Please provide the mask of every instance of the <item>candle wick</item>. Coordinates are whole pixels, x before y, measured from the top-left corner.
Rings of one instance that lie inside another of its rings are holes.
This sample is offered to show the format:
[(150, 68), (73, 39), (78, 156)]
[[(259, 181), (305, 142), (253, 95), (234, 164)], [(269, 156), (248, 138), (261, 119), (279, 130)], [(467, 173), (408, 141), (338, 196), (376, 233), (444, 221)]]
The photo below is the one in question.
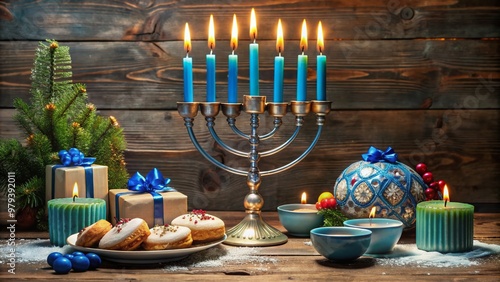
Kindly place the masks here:
[(186, 58), (189, 58), (188, 54), (189, 56), (189, 50), (187, 50), (186, 54)]
[(281, 52), (279, 52), (279, 57), (281, 57)]
[(73, 198), (73, 202), (75, 202), (75, 198), (78, 196), (74, 195)]
[(444, 205), (445, 208), (447, 206), (447, 202), (449, 201), (445, 200)]
[(234, 55), (234, 48), (232, 51), (232, 55)]
[(210, 50), (210, 55), (212, 55), (213, 51), (212, 47)]

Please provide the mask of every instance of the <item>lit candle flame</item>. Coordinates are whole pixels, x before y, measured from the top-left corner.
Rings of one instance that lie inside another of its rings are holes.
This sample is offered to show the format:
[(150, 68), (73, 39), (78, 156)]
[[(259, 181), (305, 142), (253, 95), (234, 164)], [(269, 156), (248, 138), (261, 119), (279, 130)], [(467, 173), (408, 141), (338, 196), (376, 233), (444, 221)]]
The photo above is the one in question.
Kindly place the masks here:
[(300, 44), (300, 48), (303, 54), (307, 49), (308, 45), (307, 36), (307, 28), (306, 21), (304, 18), (302, 25), (301, 37)]
[(251, 13), (250, 30), (250, 38), (253, 39), (254, 43), (255, 43), (257, 36), (257, 30), (256, 17), (254, 8), (252, 8)]
[(447, 185), (445, 185), (443, 189), (443, 194), (444, 206), (446, 207), (448, 201), (450, 200), (449, 193)]
[(301, 204), (306, 204), (307, 202), (307, 196), (305, 192), (303, 192), (301, 198)]
[(321, 55), (324, 49), (324, 45), (323, 32), (322, 25), (321, 21), (319, 21), (318, 26), (318, 30), (317, 47), (318, 51), (320, 54)]
[(75, 198), (78, 197), (78, 186), (77, 182), (75, 182), (72, 194), (73, 200), (73, 202), (75, 202)]
[(375, 218), (376, 211), (376, 207), (374, 207), (376, 206), (372, 207), (369, 215), (369, 223), (371, 227), (372, 224), (372, 218)]
[(370, 210), (369, 218), (375, 218), (376, 211), (376, 207), (374, 207), (376, 206), (372, 207), (371, 212)]
[(214, 26), (214, 22), (213, 15), (210, 15), (209, 27), (208, 44), (209, 49), (210, 48), (212, 54), (212, 51), (215, 47), (215, 37)]
[(233, 14), (233, 21), (232, 26), (231, 39), (230, 44), (233, 51), (233, 55), (238, 45), (238, 34), (237, 19), (235, 14)]
[(282, 28), (281, 19), (279, 19), (278, 24), (277, 31), (277, 35), (276, 48), (280, 56), (281, 56), (281, 54), (284, 50), (284, 45), (283, 32)]
[(191, 38), (189, 28), (189, 26), (187, 22), (185, 26), (184, 39), (184, 49), (186, 52), (186, 56), (188, 55), (191, 50)]

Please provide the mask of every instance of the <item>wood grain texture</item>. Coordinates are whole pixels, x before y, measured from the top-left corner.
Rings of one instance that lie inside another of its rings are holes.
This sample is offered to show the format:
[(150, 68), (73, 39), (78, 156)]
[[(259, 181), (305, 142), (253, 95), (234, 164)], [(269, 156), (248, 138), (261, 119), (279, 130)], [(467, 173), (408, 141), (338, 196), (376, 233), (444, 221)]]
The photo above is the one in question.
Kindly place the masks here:
[[(357, 41), (329, 41), (325, 53), (327, 57), (327, 98), (333, 102), (333, 109), (437, 109), (461, 107), (472, 108), (498, 108), (500, 103), (496, 92), (500, 85), (500, 56), (498, 52), (500, 44), (499, 40), (374, 40), (369, 42)], [(73, 60), (74, 81), (86, 83), (91, 101), (100, 109), (176, 109), (176, 102), (183, 100), (182, 42), (68, 42)], [(37, 42), (0, 42), (0, 107), (11, 107), (14, 97), (29, 98), (30, 74)], [(273, 62), (275, 54), (274, 42), (268, 41), (260, 43), (260, 86), (262, 94), (272, 101), (273, 83)], [(204, 42), (195, 42), (193, 47), (194, 73), (194, 88), (196, 100), (203, 101), (206, 81), (205, 56), (207, 49)], [(298, 48), (293, 48), (291, 43), (285, 50), (285, 75), (284, 100), (296, 99), (296, 72)], [(219, 100), (227, 101), (227, 56), (230, 52), (228, 43), (217, 48), (217, 95)], [(241, 43), (239, 50), (239, 96), (248, 93), (248, 44)], [(316, 94), (316, 51), (309, 49), (308, 89), (308, 99), (314, 99)]]
[[(500, 203), (500, 194), (495, 183), (500, 176), (500, 143), (495, 128), (499, 127), (500, 116), (498, 110), (463, 110), (459, 111), (439, 110), (412, 110), (364, 111), (333, 111), (328, 117), (326, 126), (319, 142), (311, 154), (295, 167), (282, 174), (265, 177), (260, 192), (265, 197), (265, 210), (273, 210), (277, 205), (297, 201), (302, 191), (308, 192), (313, 200), (323, 191), (332, 190), (335, 180), (348, 165), (361, 159), (361, 155), (372, 145), (383, 149), (391, 145), (399, 155), (400, 161), (413, 167), (420, 162), (425, 162), (437, 179), (445, 179), (453, 191), (453, 200), (474, 203)], [(190, 141), (182, 120), (175, 111), (137, 111), (109, 110), (101, 114), (115, 116), (123, 127), (127, 143), (126, 160), (130, 175), (138, 171), (145, 175), (154, 166), (172, 179), (173, 186), (188, 195), (189, 207), (225, 210), (238, 210), (248, 190), (245, 177), (232, 175), (216, 167), (203, 158)], [(312, 140), (316, 127), (312, 116), (308, 116), (304, 126), (294, 143), (282, 153), (260, 160), (259, 167), (263, 171), (279, 167), (293, 160), (303, 152)], [(196, 118), (194, 130), (201, 145), (213, 157), (227, 165), (246, 171), (248, 167), (248, 160), (234, 156), (221, 149), (210, 136), (202, 118)], [(216, 120), (216, 129), (220, 137), (229, 145), (241, 150), (248, 150), (248, 142), (234, 137), (223, 117)], [(262, 142), (260, 149), (265, 150), (279, 145), (292, 133), (294, 121), (291, 115), (284, 117), (284, 124), (275, 138)], [(1, 132), (3, 136), (17, 137), (14, 122), (3, 113), (15, 111), (2, 110), (0, 114), (0, 124), (11, 130)], [(272, 119), (263, 116), (259, 132), (264, 133), (272, 128)], [(248, 129), (248, 116), (243, 115), (236, 123), (244, 130)]]
[(274, 40), (276, 36), (276, 28), (278, 17), (283, 19), (285, 39), (300, 39), (300, 24), (305, 17), (309, 22), (309, 29), (312, 35), (318, 21), (322, 21), (329, 38), (373, 40), (373, 39), (442, 37), (457, 38), (468, 38), (499, 37), (498, 22), (499, 3), (495, 1), (417, 1), (395, 0), (360, 1), (322, 1), (312, 0), (290, 1), (285, 0), (273, 1), (258, 0), (249, 2), (241, 1), (168, 1), (164, 0), (150, 1), (127, 0), (123, 2), (94, 0), (78, 1), (6, 1), (1, 7), (0, 19), (2, 23), (1, 40), (43, 40), (47, 38), (62, 38), (66, 40), (147, 41), (181, 40), (183, 36), (183, 25), (188, 21), (193, 28), (192, 36), (194, 40), (206, 40), (209, 15), (214, 14), (217, 38), (229, 38), (231, 21), (233, 13), (237, 15), (241, 39), (248, 39), (250, 9), (255, 7), (257, 14), (259, 40)]

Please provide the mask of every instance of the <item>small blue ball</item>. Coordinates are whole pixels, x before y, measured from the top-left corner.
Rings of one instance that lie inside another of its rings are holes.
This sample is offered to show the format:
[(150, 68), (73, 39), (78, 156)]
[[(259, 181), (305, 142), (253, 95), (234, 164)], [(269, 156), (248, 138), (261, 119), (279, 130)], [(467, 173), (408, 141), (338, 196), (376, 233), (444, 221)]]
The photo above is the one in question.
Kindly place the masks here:
[(86, 255), (90, 262), (89, 270), (90, 269), (94, 269), (99, 268), (102, 262), (101, 258), (97, 254), (93, 253), (87, 253)]
[(56, 273), (63, 274), (68, 274), (72, 267), (72, 263), (71, 262), (68, 258), (64, 257), (58, 257), (53, 263), (53, 269), (54, 269)]
[(63, 256), (71, 261), (74, 257), (74, 255), (70, 254), (66, 254)]
[(54, 261), (58, 258), (59, 258), (63, 256), (60, 252), (53, 252), (49, 254), (47, 258), (47, 262), (52, 268)]
[(90, 263), (89, 259), (84, 255), (80, 256), (76, 256), (71, 260), (72, 264), (72, 267), (75, 272), (81, 272), (86, 271), (89, 269)]
[(77, 251), (76, 251), (71, 254), (74, 256), (81, 256), (86, 255), (84, 253)]

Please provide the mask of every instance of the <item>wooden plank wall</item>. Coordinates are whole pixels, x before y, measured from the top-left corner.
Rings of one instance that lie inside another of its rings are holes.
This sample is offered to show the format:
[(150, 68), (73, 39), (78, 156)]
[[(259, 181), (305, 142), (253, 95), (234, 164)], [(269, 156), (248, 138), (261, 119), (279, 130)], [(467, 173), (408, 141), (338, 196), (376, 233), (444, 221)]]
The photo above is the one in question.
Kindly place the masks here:
[[(243, 210), (242, 202), (247, 191), (245, 177), (232, 175), (213, 166), (198, 153), (190, 141), (176, 109), (176, 102), (182, 100), (183, 27), (189, 21), (193, 43), (195, 100), (203, 100), (205, 88), (205, 54), (209, 52), (206, 41), (209, 15), (214, 15), (216, 25), (217, 95), (220, 101), (227, 99), (227, 56), (231, 51), (229, 44), (232, 15), (237, 14), (239, 27), (239, 95), (248, 94), (248, 70), (249, 16), (252, 7), (256, 8), (260, 49), (260, 92), (272, 100), (276, 28), (279, 16), (283, 20), (285, 43), (285, 100), (295, 99), (296, 57), (299, 53), (300, 27), (303, 18), (308, 21), (309, 39), (308, 99), (315, 98), (316, 25), (321, 19), (326, 39), (325, 54), (327, 58), (327, 98), (333, 102), (323, 135), (313, 152), (301, 163), (285, 173), (264, 178), (260, 191), (265, 199), (264, 210), (275, 210), (277, 205), (298, 201), (303, 190), (315, 199), (322, 191), (332, 190), (334, 182), (343, 169), (356, 160), (372, 145), (382, 149), (392, 145), (402, 161), (411, 166), (424, 161), (437, 178), (446, 180), (452, 190), (452, 200), (476, 204), (477, 210), (487, 208), (499, 211), (500, 193), (498, 182), (500, 178), (499, 99), (500, 72), (499, 39), (500, 4), (496, 1), (451, 0), (435, 1), (378, 0), (374, 1), (257, 0), (253, 1), (173, 0), (129, 0), (41, 1), (0, 1), (0, 138), (23, 138), (13, 120), (12, 98), (17, 97), (29, 98), (30, 71), (37, 42), (51, 37), (70, 46), (73, 62), (74, 80), (87, 84), (90, 101), (95, 104), (102, 114), (115, 116), (123, 127), (128, 144), (126, 159), (130, 174), (139, 171), (144, 174), (155, 166), (172, 179), (172, 185), (189, 196), (189, 207), (216, 210)], [(261, 170), (278, 167), (294, 159), (308, 146), (317, 130), (313, 116), (307, 116), (305, 125), (294, 144), (282, 154), (260, 160)], [(246, 170), (249, 161), (232, 156), (217, 146), (207, 132), (204, 119), (195, 119), (195, 131), (202, 146), (209, 154), (231, 166)], [(219, 117), (216, 128), (223, 140), (240, 149), (248, 148), (247, 142), (236, 137), (228, 128), (224, 118)], [(288, 114), (277, 137), (262, 144), (262, 149), (275, 147), (292, 133), (295, 120)], [(263, 115), (260, 130), (264, 132), (272, 127), (272, 119)], [(249, 115), (243, 114), (236, 123), (243, 129), (248, 129)]]

